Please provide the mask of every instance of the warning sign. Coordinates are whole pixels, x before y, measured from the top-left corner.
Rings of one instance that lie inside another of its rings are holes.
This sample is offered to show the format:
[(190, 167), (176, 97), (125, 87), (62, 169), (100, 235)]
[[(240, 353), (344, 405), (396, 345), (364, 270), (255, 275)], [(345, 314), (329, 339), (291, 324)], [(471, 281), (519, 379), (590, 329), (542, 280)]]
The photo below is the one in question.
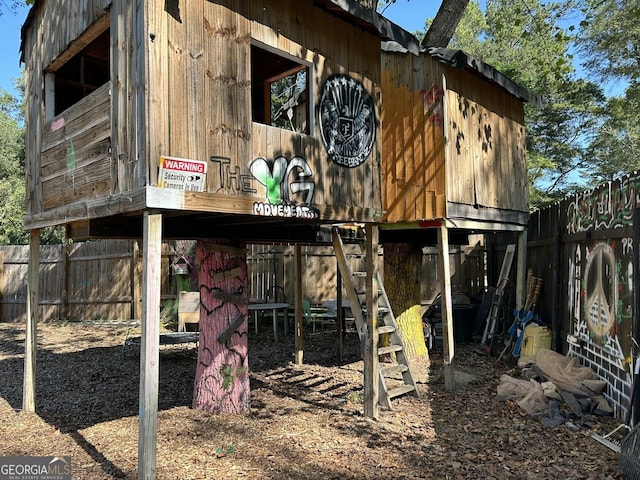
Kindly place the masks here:
[(206, 184), (206, 177), (207, 163), (203, 161), (186, 159), (164, 156), (161, 157), (158, 185), (160, 187), (188, 191), (203, 192)]

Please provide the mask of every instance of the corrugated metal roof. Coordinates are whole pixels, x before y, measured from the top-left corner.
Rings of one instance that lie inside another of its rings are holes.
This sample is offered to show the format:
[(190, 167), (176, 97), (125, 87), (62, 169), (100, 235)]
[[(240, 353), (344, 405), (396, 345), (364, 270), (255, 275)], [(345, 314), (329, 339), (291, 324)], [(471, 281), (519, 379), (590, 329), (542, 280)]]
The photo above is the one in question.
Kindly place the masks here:
[[(429, 47), (426, 49), (421, 49), (421, 54), (427, 54), (450, 66), (467, 70), (476, 74), (493, 83), (498, 85), (517, 98), (538, 106), (542, 106), (542, 97), (528, 89), (522, 87), (490, 65), (468, 54), (461, 50), (437, 47)], [(407, 49), (399, 43), (391, 41), (383, 42), (382, 47), (383, 51), (391, 52), (408, 53)]]
[[(355, 0), (314, 0), (314, 4), (340, 18), (365, 30), (378, 34), (383, 41), (395, 41), (414, 54), (418, 54), (420, 49), (419, 41), (411, 34), (373, 10), (364, 6)], [(22, 40), (20, 50), (21, 54), (20, 61), (24, 62), (24, 53), (23, 49), (26, 32), (30, 26), (33, 20), (35, 12), (40, 6), (44, 0), (35, 0), (21, 29), (21, 36)]]

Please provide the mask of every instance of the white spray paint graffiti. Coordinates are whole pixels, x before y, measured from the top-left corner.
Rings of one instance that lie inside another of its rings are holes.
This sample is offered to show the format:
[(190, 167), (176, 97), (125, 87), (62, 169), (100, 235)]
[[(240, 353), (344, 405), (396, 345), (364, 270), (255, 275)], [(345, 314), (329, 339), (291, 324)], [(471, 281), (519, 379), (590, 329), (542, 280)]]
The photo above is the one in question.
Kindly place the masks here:
[[(587, 254), (585, 261), (584, 275), (582, 271), (582, 246), (577, 243), (574, 254), (569, 259), (569, 279), (568, 286), (570, 309), (573, 315), (572, 335), (576, 341), (569, 344), (568, 355), (578, 357), (582, 365), (590, 367), (602, 378), (607, 380), (608, 386), (604, 394), (613, 407), (616, 415), (620, 418), (626, 413), (632, 379), (632, 370), (620, 344), (618, 336), (618, 327), (622, 321), (626, 321), (632, 309), (627, 301), (620, 296), (620, 292), (632, 292), (633, 265), (629, 263), (626, 268), (622, 267), (621, 261), (617, 259), (613, 246), (603, 242), (595, 245)], [(622, 249), (627, 255), (632, 254), (632, 239), (621, 242)]]

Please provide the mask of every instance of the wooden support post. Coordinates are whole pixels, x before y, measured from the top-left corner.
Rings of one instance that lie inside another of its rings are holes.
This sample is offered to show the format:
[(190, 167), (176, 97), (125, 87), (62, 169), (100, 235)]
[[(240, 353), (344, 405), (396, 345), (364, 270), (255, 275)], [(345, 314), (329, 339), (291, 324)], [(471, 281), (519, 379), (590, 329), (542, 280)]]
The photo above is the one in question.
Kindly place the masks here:
[(378, 319), (378, 287), (376, 279), (377, 269), (378, 235), (378, 225), (366, 224), (366, 306), (367, 314), (366, 322), (364, 362), (364, 416), (377, 419), (379, 415), (379, 368), (377, 323)]
[(344, 311), (342, 307), (342, 277), (338, 266), (336, 263), (336, 293), (337, 337), (338, 360), (342, 363), (344, 354), (344, 338), (346, 330)]
[(441, 281), (441, 306), (443, 346), (444, 375), (445, 385), (445, 390), (450, 391), (455, 390), (455, 341), (453, 323), (453, 313), (451, 283), (448, 230), (446, 226), (442, 225), (438, 230), (439, 266)]
[(25, 342), (24, 377), (23, 382), (23, 410), (27, 412), (35, 412), (36, 374), (37, 327), (39, 312), (39, 283), (40, 243), (40, 229), (30, 231), (28, 277), (27, 306)]
[(517, 257), (516, 288), (516, 308), (523, 308), (525, 304), (526, 290), (526, 274), (527, 276), (526, 259), (527, 241), (528, 233), (526, 229), (518, 234)]
[(3, 304), (2, 300), (4, 297), (6, 289), (6, 278), (4, 261), (5, 261), (6, 252), (2, 251), (0, 254), (0, 322), (6, 321), (2, 306)]
[(62, 305), (60, 315), (61, 316), (60, 320), (67, 320), (69, 317), (69, 296), (70, 256), (71, 244), (69, 238), (69, 228), (67, 225), (64, 242), (62, 246), (63, 264), (63, 277), (62, 300)]
[(159, 368), (159, 341), (161, 278), (162, 232), (162, 214), (145, 212), (143, 226), (143, 293), (140, 365), (139, 425), (138, 462), (138, 480), (156, 479), (157, 427)]
[(302, 268), (302, 254), (300, 245), (296, 243), (295, 250), (295, 300), (295, 338), (296, 352), (295, 363), (299, 366), (303, 364), (303, 338), (302, 334), (303, 328), (303, 316), (302, 299), (303, 295)]
[(131, 279), (131, 295), (132, 299), (131, 314), (131, 319), (142, 319), (142, 305), (141, 298), (142, 294), (140, 264), (140, 246), (138, 241), (134, 240), (132, 243), (132, 253), (130, 273)]

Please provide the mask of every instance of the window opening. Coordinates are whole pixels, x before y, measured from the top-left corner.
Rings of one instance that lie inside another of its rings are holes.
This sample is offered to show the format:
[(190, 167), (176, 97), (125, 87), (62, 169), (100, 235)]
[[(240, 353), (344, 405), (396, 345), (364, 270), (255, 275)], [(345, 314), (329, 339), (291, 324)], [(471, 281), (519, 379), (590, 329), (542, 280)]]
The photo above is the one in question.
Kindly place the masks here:
[(109, 81), (110, 77), (110, 31), (108, 29), (99, 35), (90, 43), (53, 72), (54, 80), (54, 116), (59, 114), (85, 97), (95, 90)]
[(309, 88), (309, 67), (288, 57), (283, 56), (252, 44), (251, 52), (252, 118), (254, 122), (260, 123), (300, 133), (309, 134), (309, 129), (310, 118), (308, 96)]

